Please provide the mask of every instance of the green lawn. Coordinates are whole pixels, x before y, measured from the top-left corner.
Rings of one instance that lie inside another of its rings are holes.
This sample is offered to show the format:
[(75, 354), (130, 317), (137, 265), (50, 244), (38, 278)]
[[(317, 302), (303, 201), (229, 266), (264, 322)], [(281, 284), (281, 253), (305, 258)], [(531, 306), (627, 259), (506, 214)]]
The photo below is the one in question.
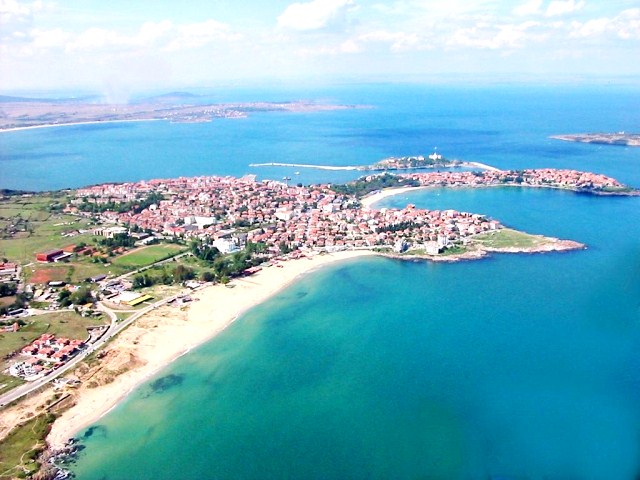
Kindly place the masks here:
[(141, 248), (116, 258), (111, 263), (116, 267), (121, 267), (127, 269), (135, 269), (149, 265), (187, 250), (184, 246), (173, 244), (160, 244)]
[(444, 251), (440, 254), (443, 256), (455, 255), (459, 255), (467, 252), (468, 248), (462, 245), (454, 245), (450, 247), (443, 250)]
[(522, 248), (531, 248), (545, 243), (546, 239), (543, 237), (513, 230), (504, 228), (493, 232), (487, 232), (474, 237), (474, 241), (484, 246), (491, 248), (507, 248), (511, 247)]

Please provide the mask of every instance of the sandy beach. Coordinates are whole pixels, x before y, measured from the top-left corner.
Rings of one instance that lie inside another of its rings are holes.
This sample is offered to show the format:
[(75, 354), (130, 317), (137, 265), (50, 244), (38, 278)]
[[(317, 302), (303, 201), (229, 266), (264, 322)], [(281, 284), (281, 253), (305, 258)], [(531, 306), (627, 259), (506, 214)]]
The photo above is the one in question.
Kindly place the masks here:
[(414, 187), (410, 186), (408, 187), (404, 187), (390, 188), (378, 191), (359, 199), (363, 207), (367, 207), (373, 209), (374, 204), (380, 201), (385, 198), (392, 196), (400, 195), (409, 192), (432, 188), (434, 187), (429, 186), (420, 186)]
[[(284, 288), (300, 276), (333, 262), (374, 254), (368, 251), (348, 251), (287, 261), (264, 269), (250, 277), (232, 280), (233, 288), (217, 285), (208, 287), (194, 294), (194, 301), (186, 308), (166, 306), (147, 314), (122, 333), (104, 349), (107, 365), (113, 372), (125, 367), (125, 372), (113, 377), (112, 382), (93, 387), (90, 382), (85, 382), (75, 393), (75, 405), (63, 413), (55, 422), (47, 439), (52, 448), (59, 448), (78, 431), (96, 421), (111, 409), (137, 386), (177, 358), (196, 346), (210, 339), (223, 330), (247, 310), (257, 305)], [(111, 355), (114, 361), (108, 365)]]
[(24, 130), (33, 130), (37, 129), (83, 125), (102, 124), (140, 122), (157, 121), (162, 119), (129, 119), (115, 120), (93, 121), (87, 121), (63, 123), (34, 125), (21, 127), (0, 128), (0, 133), (21, 131)]

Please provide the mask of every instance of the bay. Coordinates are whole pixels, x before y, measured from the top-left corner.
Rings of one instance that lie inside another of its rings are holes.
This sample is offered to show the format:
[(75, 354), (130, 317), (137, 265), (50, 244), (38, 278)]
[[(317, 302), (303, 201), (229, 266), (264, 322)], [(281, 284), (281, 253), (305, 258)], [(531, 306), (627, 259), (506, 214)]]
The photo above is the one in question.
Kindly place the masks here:
[[(80, 436), (84, 449), (73, 469), (79, 479), (172, 478), (420, 478), (635, 479), (640, 472), (640, 244), (639, 199), (590, 196), (535, 189), (495, 188), (487, 189), (431, 189), (386, 199), (379, 206), (403, 206), (408, 202), (424, 208), (453, 208), (487, 214), (514, 228), (584, 242), (588, 249), (559, 255), (495, 255), (486, 260), (448, 265), (374, 258), (343, 263), (314, 273), (251, 311), (210, 342), (180, 358)], [(639, 92), (631, 88), (382, 86), (361, 85), (288, 93), (374, 108), (303, 114), (258, 114), (244, 120), (223, 120), (201, 125), (174, 125), (161, 122), (56, 128), (1, 134), (0, 167), (3, 181), (14, 188), (46, 189), (90, 183), (183, 175), (255, 173), (270, 179), (289, 174), (286, 170), (251, 170), (249, 163), (271, 161), (341, 165), (366, 164), (386, 156), (428, 153), (435, 145), (445, 156), (488, 163), (503, 168), (554, 167), (598, 171), (640, 187), (640, 149), (567, 143), (549, 139), (551, 134), (590, 131), (631, 131), (640, 123)], [(342, 181), (349, 174), (301, 169), (299, 181)], [(44, 179), (42, 163), (60, 167)], [(249, 101), (265, 92), (243, 92)], [(271, 92), (272, 98), (285, 98), (287, 92)]]

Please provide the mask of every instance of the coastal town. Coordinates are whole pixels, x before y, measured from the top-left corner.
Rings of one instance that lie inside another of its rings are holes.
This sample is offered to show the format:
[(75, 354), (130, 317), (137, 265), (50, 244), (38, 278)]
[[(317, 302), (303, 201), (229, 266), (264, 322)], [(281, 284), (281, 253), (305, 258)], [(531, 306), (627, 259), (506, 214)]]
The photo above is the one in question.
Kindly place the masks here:
[[(125, 203), (141, 199), (152, 192), (162, 195), (163, 199), (138, 213), (107, 210), (100, 213), (103, 220), (114, 224), (134, 226), (159, 234), (182, 237), (208, 236), (222, 254), (237, 251), (247, 242), (264, 243), (272, 254), (279, 254), (280, 250), (313, 249), (337, 250), (351, 248), (379, 248), (403, 251), (410, 247), (422, 248), (428, 245), (430, 251), (438, 252), (428, 242), (436, 242), (438, 251), (478, 233), (501, 228), (500, 222), (481, 215), (450, 210), (430, 211), (408, 206), (401, 210), (364, 208), (356, 197), (337, 193), (330, 184), (307, 187), (275, 181), (257, 182), (252, 175), (243, 178), (221, 177), (202, 177), (152, 180), (130, 183), (101, 185), (80, 189), (65, 211), (72, 214), (83, 215), (83, 206)], [(541, 169), (539, 170), (467, 172), (450, 171), (397, 175), (398, 186), (403, 186), (403, 182), (424, 187), (476, 187), (509, 186), (554, 188), (599, 194), (633, 194), (632, 190), (613, 179), (603, 175), (571, 170)], [(375, 175), (364, 177), (364, 181), (377, 179)]]
[[(211, 306), (197, 292), (213, 283), (231, 288), (218, 290), (218, 303), (255, 285), (242, 283), (242, 278), (286, 278), (344, 256), (375, 253), (401, 259), (420, 258), (438, 262), (480, 258), (490, 252), (538, 252), (583, 249), (584, 244), (513, 231), (487, 215), (453, 210), (425, 210), (409, 204), (402, 208), (376, 208), (374, 202), (388, 194), (420, 188), (455, 188), (516, 187), (549, 188), (599, 195), (637, 195), (636, 191), (607, 176), (572, 170), (547, 169), (502, 171), (492, 168), (481, 172), (452, 170), (395, 174), (374, 172), (346, 185), (289, 185), (289, 181), (257, 180), (255, 176), (235, 177), (202, 176), (95, 185), (64, 194), (52, 204), (53, 218), (65, 219), (54, 224), (59, 238), (20, 260), (3, 259), (2, 274), (8, 292), (21, 299), (21, 305), (3, 309), (2, 323), (5, 334), (32, 339), (5, 354), (2, 390), (8, 404), (55, 379), (56, 391), (67, 388), (67, 394), (56, 393), (55, 409), (74, 402), (77, 395), (68, 393), (68, 388), (85, 391), (86, 385), (108, 383), (113, 374), (95, 375), (103, 367), (87, 366), (92, 354), (134, 322), (157, 309), (170, 309), (172, 317), (188, 305)], [(17, 238), (34, 228), (19, 215), (4, 230), (5, 238)], [(252, 297), (255, 302), (284, 285), (281, 280), (270, 280), (269, 288)], [(32, 321), (52, 313), (63, 320), (51, 331), (51, 320)], [(223, 326), (237, 316), (235, 303), (229, 314), (221, 319)], [(114, 348), (101, 353), (109, 358), (121, 358)], [(71, 335), (65, 326), (65, 321), (78, 324)], [(404, 160), (386, 166), (406, 168)], [(176, 285), (165, 291), (153, 284)], [(73, 366), (80, 374), (66, 375)], [(174, 349), (187, 348), (181, 343), (174, 343)], [(30, 202), (31, 194), (17, 197)], [(213, 327), (200, 324), (205, 333)], [(163, 354), (180, 353), (168, 348)], [(74, 272), (88, 272), (85, 278)]]

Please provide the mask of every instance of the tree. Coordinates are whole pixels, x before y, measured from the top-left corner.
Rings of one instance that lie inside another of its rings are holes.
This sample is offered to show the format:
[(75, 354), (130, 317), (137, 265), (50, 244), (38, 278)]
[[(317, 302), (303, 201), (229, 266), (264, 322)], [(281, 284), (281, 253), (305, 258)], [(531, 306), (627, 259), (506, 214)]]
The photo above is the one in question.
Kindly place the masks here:
[(193, 269), (180, 264), (176, 266), (173, 270), (173, 278), (175, 282), (182, 282), (193, 279), (195, 276)]
[(290, 253), (292, 250), (292, 248), (283, 241), (279, 243), (279, 247), (280, 251), (283, 255), (286, 254)]
[(212, 272), (208, 271), (203, 271), (200, 277), (201, 280), (205, 282), (211, 282), (215, 280), (215, 276)]
[(60, 292), (58, 296), (58, 301), (61, 306), (64, 307), (70, 306), (72, 302), (70, 298), (71, 294), (72, 293), (65, 289)]
[(137, 289), (152, 286), (155, 282), (155, 280), (151, 277), (146, 274), (142, 274), (134, 277), (133, 282), (133, 288)]
[(3, 297), (15, 295), (17, 291), (17, 284), (14, 282), (10, 282), (6, 283), (0, 283), (0, 297)]
[(76, 305), (81, 305), (91, 303), (93, 299), (91, 291), (88, 287), (81, 287), (73, 293), (71, 295), (69, 298), (72, 303)]

